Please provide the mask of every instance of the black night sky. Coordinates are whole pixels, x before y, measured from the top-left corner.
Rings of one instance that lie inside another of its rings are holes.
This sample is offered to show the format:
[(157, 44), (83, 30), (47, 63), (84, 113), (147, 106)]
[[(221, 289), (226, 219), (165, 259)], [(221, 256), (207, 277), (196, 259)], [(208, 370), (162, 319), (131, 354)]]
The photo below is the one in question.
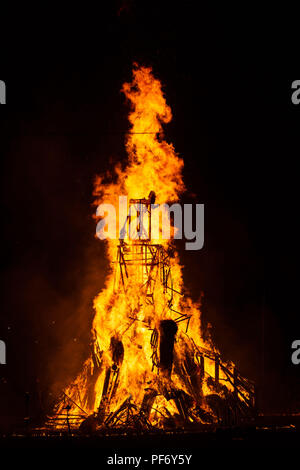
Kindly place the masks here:
[(2, 241), (0, 338), (7, 344), (7, 365), (0, 365), (0, 430), (21, 423), (25, 412), (25, 393), (30, 392), (30, 415), (35, 418), (48, 409), (56, 393), (72, 379), (88, 354), (89, 334), (93, 315), (92, 300), (103, 286), (107, 267), (103, 244), (94, 237), (93, 181), (96, 175), (112, 168), (115, 163), (126, 159), (124, 140), (128, 125), (128, 106), (120, 90), (123, 82), (130, 81), (133, 62), (153, 67), (154, 74), (162, 81), (167, 102), (172, 107), (173, 121), (165, 127), (165, 135), (185, 161), (184, 178), (187, 190), (181, 202), (205, 203), (205, 246), (200, 252), (186, 252), (179, 243), (186, 284), (195, 300), (203, 293), (203, 323), (212, 323), (212, 334), (224, 357), (235, 361), (241, 372), (258, 383), (261, 410), (268, 412), (300, 411), (300, 367), (291, 364), (291, 342), (299, 338), (298, 287), (299, 272), (298, 193), (298, 159), (300, 108), (291, 103), (291, 82), (298, 77), (284, 68), (284, 53), (264, 30), (266, 23), (255, 14), (256, 23), (240, 21), (226, 20), (221, 11), (207, 11), (191, 2), (180, 5), (128, 1), (118, 3), (96, 13), (86, 11), (80, 20), (62, 20), (57, 12), (45, 12), (29, 36), (29, 24), (15, 41), (16, 24), (6, 36), (6, 55), (1, 59), (0, 78), (7, 84), (7, 105), (0, 108), (1, 196)]

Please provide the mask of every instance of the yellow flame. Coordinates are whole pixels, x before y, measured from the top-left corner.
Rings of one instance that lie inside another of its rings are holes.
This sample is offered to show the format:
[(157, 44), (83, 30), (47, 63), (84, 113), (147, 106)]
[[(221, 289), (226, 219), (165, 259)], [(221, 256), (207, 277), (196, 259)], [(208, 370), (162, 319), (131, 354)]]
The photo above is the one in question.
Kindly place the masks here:
[[(111, 338), (116, 338), (123, 342), (124, 358), (120, 367), (118, 389), (111, 402), (112, 411), (123, 402), (130, 393), (133, 401), (137, 406), (141, 405), (146, 387), (150, 385), (159, 391), (159, 381), (166, 381), (169, 386), (174, 386), (189, 393), (186, 384), (174, 369), (171, 378), (162, 377), (152, 361), (153, 350), (150, 343), (153, 330), (159, 328), (159, 322), (164, 319), (173, 319), (178, 315), (174, 312), (183, 312), (190, 317), (187, 337), (186, 332), (187, 322), (183, 321), (178, 324), (175, 346), (175, 357), (183, 362), (189, 346), (188, 337), (192, 339), (196, 347), (202, 347), (212, 350), (213, 346), (207, 343), (201, 338), (200, 317), (200, 305), (195, 303), (187, 296), (173, 295), (171, 311), (168, 304), (169, 299), (161, 282), (154, 282), (153, 293), (154, 303), (148, 302), (144, 281), (144, 271), (134, 266), (128, 266), (128, 276), (125, 293), (117, 260), (119, 240), (106, 240), (107, 253), (112, 269), (107, 278), (105, 287), (94, 300), (95, 315), (93, 323), (93, 327), (101, 355), (101, 372), (95, 384), (95, 393), (92, 402), (85, 401), (82, 405), (86, 411), (90, 413), (97, 410), (101, 399), (106, 371), (113, 364)], [(147, 197), (151, 190), (156, 193), (156, 203), (160, 204), (178, 201), (180, 196), (185, 189), (182, 176), (183, 160), (175, 151), (173, 145), (164, 140), (162, 125), (170, 122), (172, 118), (171, 108), (166, 104), (160, 81), (154, 77), (151, 68), (134, 66), (132, 83), (124, 83), (122, 90), (130, 104), (129, 120), (131, 125), (126, 142), (126, 147), (128, 154), (128, 164), (124, 170), (118, 164), (115, 169), (114, 182), (105, 183), (103, 177), (98, 177), (95, 186), (96, 205), (107, 202), (118, 208), (120, 195), (135, 199)], [(168, 401), (159, 392), (149, 418), (158, 425), (163, 415), (176, 413), (176, 407), (173, 400)], [(170, 259), (173, 287), (178, 293), (183, 290), (182, 270), (176, 250)], [(86, 363), (83, 371), (75, 381), (83, 396), (87, 383), (87, 373), (94, 367), (90, 358)], [(206, 373), (214, 376), (214, 362), (206, 361)], [(65, 392), (75, 400), (73, 383)], [(166, 249), (171, 242), (167, 240), (159, 240)], [(152, 272), (153, 281), (159, 277), (159, 272)], [(134, 250), (133, 242), (126, 238), (126, 243)], [(203, 382), (203, 394), (210, 392)]]

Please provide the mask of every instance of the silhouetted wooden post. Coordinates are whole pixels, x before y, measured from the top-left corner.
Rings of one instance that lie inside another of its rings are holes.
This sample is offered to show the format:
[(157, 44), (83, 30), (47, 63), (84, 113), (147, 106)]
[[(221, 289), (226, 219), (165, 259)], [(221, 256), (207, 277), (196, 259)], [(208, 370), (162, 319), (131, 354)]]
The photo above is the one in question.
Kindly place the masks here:
[(234, 383), (234, 394), (235, 398), (238, 398), (238, 384), (237, 386), (238, 373), (236, 367), (234, 367), (233, 375)]
[(70, 404), (69, 406), (68, 404), (65, 409), (66, 409), (67, 413), (67, 421), (68, 431), (70, 435), (71, 433), (71, 431), (69, 417), (69, 412), (71, 408)]
[(219, 383), (219, 371), (220, 359), (219, 355), (216, 355), (215, 358), (215, 384), (218, 385)]
[(200, 375), (201, 385), (203, 381), (204, 380), (205, 372), (205, 360), (204, 355), (201, 355), (200, 358)]

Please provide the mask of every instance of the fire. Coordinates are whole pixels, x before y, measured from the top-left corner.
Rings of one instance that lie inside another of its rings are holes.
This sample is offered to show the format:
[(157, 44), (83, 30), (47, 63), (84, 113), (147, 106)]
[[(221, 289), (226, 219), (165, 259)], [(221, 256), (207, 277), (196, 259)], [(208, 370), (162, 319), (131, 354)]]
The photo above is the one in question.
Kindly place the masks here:
[[(62, 400), (58, 403), (55, 416), (59, 419), (67, 405), (68, 422), (98, 427), (119, 426), (166, 427), (177, 424), (213, 422), (217, 418), (212, 396), (219, 396), (220, 400), (228, 400), (231, 396), (244, 403), (250, 402), (249, 382), (239, 376), (233, 364), (221, 362), (219, 353), (210, 340), (205, 342), (201, 335), (200, 304), (192, 301), (184, 292), (182, 268), (172, 240), (130, 239), (127, 234), (124, 240), (110, 239), (106, 241), (107, 254), (111, 267), (105, 287), (94, 300), (95, 313), (92, 332), (92, 354), (84, 364), (82, 372), (64, 392)], [(174, 146), (164, 140), (163, 126), (172, 120), (172, 112), (166, 102), (160, 81), (154, 77), (151, 68), (134, 66), (132, 83), (124, 83), (122, 90), (130, 105), (129, 121), (131, 126), (126, 139), (128, 162), (125, 170), (118, 164), (108, 184), (104, 177), (98, 177), (95, 184), (95, 205), (106, 202), (118, 207), (120, 194), (126, 197), (132, 207), (138, 207), (141, 202), (148, 208), (153, 200), (158, 204), (177, 202), (185, 189), (182, 173), (184, 164), (183, 160), (175, 151)], [(117, 212), (117, 226), (121, 229), (122, 223)]]

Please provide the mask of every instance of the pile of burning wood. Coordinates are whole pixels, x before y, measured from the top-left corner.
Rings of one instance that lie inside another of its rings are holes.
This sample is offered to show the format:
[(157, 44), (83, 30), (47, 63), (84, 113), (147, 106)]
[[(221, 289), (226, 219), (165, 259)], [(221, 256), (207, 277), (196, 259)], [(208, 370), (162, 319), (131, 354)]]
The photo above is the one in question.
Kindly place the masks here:
[[(127, 139), (126, 147), (129, 155), (129, 162), (124, 170), (118, 167), (113, 182), (101, 178), (97, 181), (95, 191), (97, 198), (96, 204), (106, 201), (118, 208), (118, 195), (127, 195), (129, 200), (128, 215), (125, 221), (116, 220), (122, 237), (108, 237), (106, 242), (108, 258), (112, 268), (108, 275), (106, 285), (94, 301), (95, 313), (92, 334), (91, 353), (77, 378), (63, 391), (47, 424), (49, 428), (79, 429), (86, 433), (98, 431), (117, 432), (184, 429), (219, 424), (235, 424), (252, 415), (255, 409), (253, 383), (243, 377), (232, 362), (224, 362), (211, 340), (203, 338), (201, 324), (200, 305), (189, 298), (183, 285), (182, 270), (173, 240), (154, 239), (151, 235), (151, 208), (156, 199), (160, 203), (175, 201), (184, 189), (182, 177), (183, 160), (176, 154), (172, 145), (163, 141), (162, 122), (169, 122), (172, 116), (163, 96), (160, 82), (153, 77), (151, 69), (141, 67), (135, 69), (133, 83), (123, 85), (123, 91), (131, 103), (132, 109), (129, 117), (132, 127)], [(130, 237), (130, 229), (123, 231), (127, 224), (135, 224), (135, 235)]]

